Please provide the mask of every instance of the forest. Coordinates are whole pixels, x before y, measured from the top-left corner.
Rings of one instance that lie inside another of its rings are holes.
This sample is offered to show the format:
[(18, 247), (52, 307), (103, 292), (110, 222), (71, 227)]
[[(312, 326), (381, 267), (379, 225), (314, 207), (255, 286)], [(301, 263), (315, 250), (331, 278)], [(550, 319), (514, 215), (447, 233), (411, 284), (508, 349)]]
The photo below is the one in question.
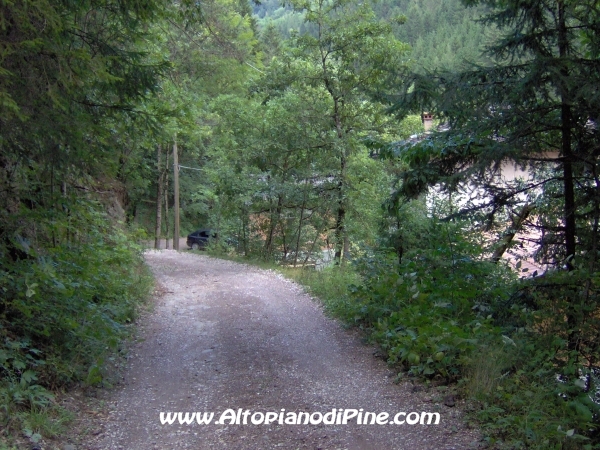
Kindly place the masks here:
[[(108, 364), (120, 350), (154, 284), (141, 256), (148, 243), (174, 239), (176, 201), (180, 209), (180, 237), (202, 227), (217, 230), (207, 252), (214, 256), (276, 265), (322, 300), (328, 312), (361, 332), (381, 349), (398, 378), (452, 386), (468, 403), (468, 419), (483, 432), (488, 448), (600, 449), (600, 279), (598, 231), (600, 216), (600, 4), (591, 0), (384, 0), (371, 3), (346, 0), (209, 0), (205, 1), (27, 0), (0, 4), (0, 443), (19, 433), (35, 440), (58, 432), (55, 393), (74, 385), (102, 385)], [(174, 188), (174, 155), (177, 159), (178, 193)]]

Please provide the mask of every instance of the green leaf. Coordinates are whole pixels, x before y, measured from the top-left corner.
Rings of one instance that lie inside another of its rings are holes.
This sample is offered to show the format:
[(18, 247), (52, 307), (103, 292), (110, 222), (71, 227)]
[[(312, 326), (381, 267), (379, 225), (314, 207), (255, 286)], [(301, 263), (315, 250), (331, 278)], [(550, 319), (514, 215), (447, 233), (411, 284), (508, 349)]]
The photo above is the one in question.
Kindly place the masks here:
[(87, 374), (86, 382), (91, 385), (97, 384), (101, 382), (102, 382), (103, 377), (100, 369), (101, 368), (96, 365), (93, 366), (88, 369), (88, 376)]
[(13, 360), (12, 363), (12, 365), (15, 369), (20, 370), (25, 369), (26, 367), (26, 365), (23, 361), (19, 360)]
[(27, 285), (26, 296), (27, 297), (29, 298), (36, 294), (35, 288), (39, 285), (36, 283), (32, 283), (31, 285)]
[(568, 404), (570, 408), (576, 412), (584, 421), (589, 422), (593, 421), (593, 415), (589, 408), (585, 405), (577, 400), (573, 400)]
[(407, 359), (410, 363), (415, 365), (420, 363), (420, 356), (417, 354), (412, 352), (408, 354)]
[(37, 380), (37, 376), (34, 371), (29, 370), (27, 370), (23, 372), (21, 376), (21, 381), (27, 383), (27, 384), (31, 383), (31, 381)]

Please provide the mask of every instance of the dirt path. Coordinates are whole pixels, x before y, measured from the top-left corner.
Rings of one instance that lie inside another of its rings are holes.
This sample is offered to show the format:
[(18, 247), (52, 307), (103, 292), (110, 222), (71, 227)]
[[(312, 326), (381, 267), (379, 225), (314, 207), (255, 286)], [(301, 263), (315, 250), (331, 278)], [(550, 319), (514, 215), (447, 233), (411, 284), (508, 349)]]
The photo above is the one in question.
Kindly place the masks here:
[[(321, 308), (295, 284), (274, 273), (235, 263), (187, 253), (148, 251), (146, 258), (166, 294), (157, 300), (156, 310), (142, 322), (141, 341), (134, 345), (123, 385), (111, 394), (109, 419), (95, 447), (99, 449), (384, 449), (473, 449), (478, 433), (464, 428), (460, 420), (460, 411), (434, 402), (423, 392), (415, 392), (410, 384), (394, 385), (384, 362), (373, 357), (373, 349), (361, 344), (359, 339), (323, 315)], [(389, 412), (392, 418), (397, 412), (440, 412), (440, 425), (358, 425), (354, 418), (345, 425), (263, 425), (218, 425), (214, 423), (227, 408), (263, 412), (329, 412), (333, 409), (360, 409), (374, 413)], [(215, 412), (211, 425), (160, 425), (159, 412)]]

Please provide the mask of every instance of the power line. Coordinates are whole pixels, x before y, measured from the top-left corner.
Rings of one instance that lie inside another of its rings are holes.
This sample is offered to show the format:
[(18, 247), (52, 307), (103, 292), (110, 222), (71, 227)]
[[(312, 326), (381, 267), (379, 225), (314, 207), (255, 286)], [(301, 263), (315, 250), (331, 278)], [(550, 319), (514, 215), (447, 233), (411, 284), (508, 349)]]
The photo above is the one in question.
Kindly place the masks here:
[(199, 168), (194, 168), (186, 166), (180, 165), (178, 165), (179, 170), (181, 168), (183, 168), (193, 170), (199, 171), (203, 171), (207, 169)]
[(266, 73), (265, 72), (257, 68), (251, 64), (247, 62), (244, 63), (249, 66), (262, 74)]

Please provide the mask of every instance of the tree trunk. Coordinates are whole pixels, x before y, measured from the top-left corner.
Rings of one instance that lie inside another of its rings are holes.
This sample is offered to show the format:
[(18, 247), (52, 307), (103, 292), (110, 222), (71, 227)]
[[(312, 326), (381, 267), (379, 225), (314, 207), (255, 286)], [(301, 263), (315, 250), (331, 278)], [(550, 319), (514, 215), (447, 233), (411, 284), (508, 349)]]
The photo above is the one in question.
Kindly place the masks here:
[[(570, 271), (574, 269), (573, 260), (575, 255), (576, 245), (575, 199), (574, 192), (572, 138), (571, 134), (572, 122), (572, 110), (570, 104), (570, 95), (566, 80), (570, 74), (565, 60), (568, 56), (568, 35), (566, 23), (564, 1), (558, 1), (558, 44), (562, 67), (560, 71), (562, 77), (558, 82), (561, 104), (561, 132), (562, 136), (561, 149), (563, 164), (564, 205), (566, 268)], [(573, 310), (574, 304), (566, 311), (568, 334), (568, 349), (572, 351), (576, 350), (579, 339), (579, 325), (577, 315)]]
[(282, 261), (287, 261), (287, 257), (289, 252), (289, 249), (287, 243), (287, 238), (286, 233), (284, 220), (279, 220), (279, 225), (281, 232), (283, 250), (283, 254)]
[(492, 256), (492, 260), (494, 263), (498, 263), (503, 255), (509, 247), (517, 232), (522, 228), (523, 224), (531, 212), (534, 208), (534, 206), (530, 204), (526, 204), (516, 216), (512, 217), (511, 221), (511, 225), (508, 232), (506, 232), (501, 240), (499, 247), (497, 247)]
[[(338, 184), (338, 207), (336, 223), (336, 251), (334, 256), (335, 264), (343, 264), (344, 258), (348, 255), (349, 243), (345, 227), (346, 207), (345, 194), (347, 157), (345, 148), (340, 150), (340, 178)], [(339, 108), (338, 98), (334, 98), (334, 117), (336, 125), (337, 136), (340, 141), (343, 140), (343, 132)]]
[(340, 179), (338, 183), (338, 205), (335, 230), (335, 235), (336, 237), (334, 258), (335, 264), (340, 265), (343, 261), (344, 255), (343, 253), (346, 249), (346, 239), (345, 220), (346, 212), (344, 195), (345, 191), (345, 183), (344, 176), (345, 178), (346, 160), (345, 155), (342, 155), (341, 162)]
[(317, 242), (319, 239), (319, 233), (317, 230), (317, 232), (309, 250), (302, 264), (303, 268), (307, 263), (308, 261), (310, 256), (312, 255), (314, 251), (314, 247), (315, 247)]
[(304, 189), (303, 196), (303, 202), (301, 208), (299, 221), (296, 242), (296, 246), (294, 259), (293, 264), (294, 267), (296, 267), (298, 258), (298, 251), (299, 253), (301, 235), (303, 222), (304, 218), (304, 214), (306, 203), (306, 189)]
[[(561, 149), (563, 161), (564, 208), (565, 234), (566, 265), (569, 270), (573, 269), (572, 259), (575, 255), (576, 245), (575, 198), (574, 192), (572, 138), (571, 134), (572, 124), (572, 109), (570, 105), (570, 97), (565, 79), (569, 76), (568, 68), (564, 66), (561, 70), (561, 80), (559, 80), (559, 86), (561, 101), (561, 132), (562, 136)], [(566, 64), (564, 59), (568, 57), (568, 38), (565, 14), (565, 5), (563, 1), (558, 1), (558, 39), (559, 55), (563, 64)]]
[(245, 207), (242, 211), (242, 241), (244, 256), (247, 257), (248, 255), (248, 223), (250, 220), (249, 215)]
[(398, 216), (396, 219), (397, 221), (396, 226), (397, 230), (393, 237), (393, 246), (395, 250), (396, 254), (398, 258), (398, 265), (401, 266), (404, 250), (404, 239), (401, 230), (401, 226), (400, 219)]
[(265, 258), (267, 258), (272, 254), (273, 248), (273, 239), (275, 230), (280, 218), (283, 202), (283, 197), (280, 193), (278, 196), (278, 202), (275, 210), (275, 214), (271, 214), (271, 222), (269, 228), (269, 233), (266, 240), (265, 245)]
[[(329, 76), (329, 72), (327, 66), (327, 60), (329, 53), (322, 46), (321, 51), (321, 59), (323, 78), (326, 89), (330, 95), (333, 102), (333, 112), (332, 117), (334, 120), (336, 130), (336, 134), (341, 146), (340, 155), (340, 175), (338, 183), (338, 208), (336, 220), (335, 234), (336, 238), (334, 260), (337, 265), (341, 264), (344, 257), (343, 253), (347, 253), (349, 246), (349, 242), (346, 235), (345, 224), (346, 209), (345, 202), (345, 181), (347, 158), (347, 151), (343, 146), (344, 132), (342, 124), (342, 115), (340, 101), (340, 97), (336, 92), (333, 84)], [(319, 34), (321, 31), (319, 24)]]

